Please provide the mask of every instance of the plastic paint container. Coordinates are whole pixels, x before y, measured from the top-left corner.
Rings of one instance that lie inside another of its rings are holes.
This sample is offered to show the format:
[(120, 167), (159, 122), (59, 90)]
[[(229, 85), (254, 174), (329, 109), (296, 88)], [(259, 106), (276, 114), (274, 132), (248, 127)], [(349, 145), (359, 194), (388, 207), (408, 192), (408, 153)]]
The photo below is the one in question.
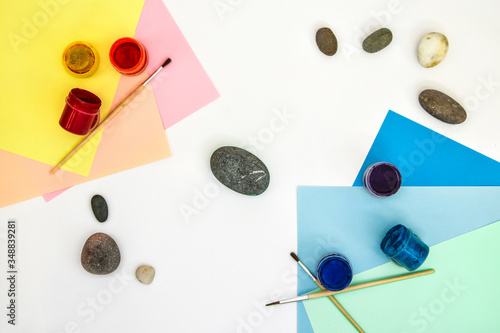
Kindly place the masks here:
[(62, 59), (65, 70), (71, 75), (77, 77), (84, 78), (93, 75), (96, 71), (99, 65), (99, 57), (97, 51), (87, 42), (78, 41), (70, 44), (64, 50)]
[(383, 239), (380, 245), (381, 249), (387, 256), (390, 259), (397, 264), (411, 271), (416, 269), (421, 266), (427, 257), (429, 252), (429, 247), (416, 235), (409, 229), (403, 225), (399, 224), (389, 230)]
[(386, 162), (378, 162), (369, 166), (365, 171), (363, 178), (363, 183), (368, 192), (373, 195), (380, 198), (386, 198), (396, 193), (401, 188), (402, 178), (400, 172), (394, 165)]
[(79, 135), (85, 135), (98, 125), (100, 118), (100, 111), (101, 101), (99, 97), (92, 93), (84, 89), (74, 88), (70, 92), (66, 98), (66, 103), (59, 121), (60, 126), (71, 133)]
[(146, 68), (148, 61), (148, 56), (145, 47), (138, 41), (132, 38), (126, 37), (125, 38), (121, 38), (114, 42), (110, 49), (109, 55), (111, 63), (116, 70), (122, 74), (129, 75), (136, 75), (142, 72)]
[(329, 290), (338, 291), (347, 287), (351, 282), (353, 274), (351, 265), (347, 258), (341, 254), (337, 253), (330, 253), (323, 256), (319, 261), (316, 268), (316, 276), (323, 287)]

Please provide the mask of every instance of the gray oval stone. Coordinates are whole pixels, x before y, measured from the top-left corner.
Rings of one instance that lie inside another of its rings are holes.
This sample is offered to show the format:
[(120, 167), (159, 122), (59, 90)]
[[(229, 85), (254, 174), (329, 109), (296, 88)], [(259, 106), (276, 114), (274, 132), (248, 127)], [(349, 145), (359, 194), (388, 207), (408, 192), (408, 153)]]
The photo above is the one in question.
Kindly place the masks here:
[(94, 195), (91, 200), (91, 207), (94, 215), (99, 222), (104, 222), (107, 220), (108, 216), (108, 206), (106, 200), (100, 195)]
[(393, 37), (392, 32), (386, 28), (382, 28), (372, 33), (367, 37), (366, 37), (362, 44), (363, 50), (369, 53), (374, 53), (379, 51), (383, 49), (389, 45), (392, 41)]
[(239, 193), (247, 195), (258, 195), (264, 192), (267, 188), (270, 182), (270, 175), (268, 170), (264, 163), (253, 154), (241, 148), (230, 146), (225, 146), (217, 149), (212, 155), (210, 161), (210, 166), (213, 174), (223, 185)]
[(330, 28), (324, 27), (318, 30), (316, 34), (316, 43), (321, 52), (326, 55), (330, 56), (334, 55), (337, 51), (338, 47), (338, 42), (336, 37)]
[(118, 246), (112, 237), (103, 233), (95, 233), (87, 239), (82, 250), (81, 257), (81, 263), (83, 267), (87, 272), (98, 275), (103, 275), (111, 273), (116, 270), (120, 263), (121, 257)]
[(467, 114), (464, 108), (452, 98), (445, 94), (439, 91), (430, 89), (421, 92), (419, 96), (419, 102), (423, 109), (431, 115), (440, 120), (446, 123), (453, 124), (459, 124), (464, 122), (467, 118)]

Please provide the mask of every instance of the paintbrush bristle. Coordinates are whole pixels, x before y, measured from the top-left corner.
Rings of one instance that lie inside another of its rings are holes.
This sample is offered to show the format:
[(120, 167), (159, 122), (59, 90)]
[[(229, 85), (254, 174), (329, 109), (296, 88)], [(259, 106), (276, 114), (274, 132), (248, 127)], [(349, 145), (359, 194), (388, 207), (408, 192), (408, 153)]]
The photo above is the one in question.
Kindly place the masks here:
[(163, 63), (161, 67), (165, 67), (167, 65), (171, 62), (171, 59), (169, 58), (168, 57), (164, 63)]
[(295, 261), (299, 262), (300, 261), (297, 255), (293, 252), (290, 253), (290, 254)]
[(279, 303), (281, 302), (278, 301), (274, 302), (266, 304), (266, 306), (271, 306), (281, 304)]

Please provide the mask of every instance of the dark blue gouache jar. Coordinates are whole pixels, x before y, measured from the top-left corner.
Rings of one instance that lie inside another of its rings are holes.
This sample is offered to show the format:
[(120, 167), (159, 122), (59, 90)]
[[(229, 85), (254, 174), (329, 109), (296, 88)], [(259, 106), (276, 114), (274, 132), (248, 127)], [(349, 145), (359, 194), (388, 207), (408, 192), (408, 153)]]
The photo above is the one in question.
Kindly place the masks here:
[(386, 198), (396, 193), (400, 189), (402, 182), (402, 178), (400, 173), (396, 166), (387, 162), (378, 162), (369, 166), (365, 171), (363, 177), (363, 184), (369, 193), (379, 198)]
[(383, 239), (380, 245), (383, 252), (394, 262), (410, 271), (414, 270), (421, 266), (427, 257), (429, 252), (429, 247), (416, 235), (409, 229), (403, 225), (399, 224), (389, 230)]
[(316, 274), (319, 281), (324, 288), (333, 291), (339, 291), (347, 287), (350, 283), (352, 279), (352, 268), (350, 263), (346, 257), (338, 253), (331, 253), (323, 256), (319, 261), (316, 267)]

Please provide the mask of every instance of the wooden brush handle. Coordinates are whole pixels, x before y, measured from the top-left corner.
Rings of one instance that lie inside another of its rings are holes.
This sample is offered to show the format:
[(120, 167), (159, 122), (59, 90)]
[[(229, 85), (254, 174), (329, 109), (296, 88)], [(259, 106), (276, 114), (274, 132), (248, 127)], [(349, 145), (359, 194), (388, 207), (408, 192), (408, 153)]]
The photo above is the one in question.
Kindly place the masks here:
[[(363, 330), (357, 323), (343, 307), (334, 297), (333, 295), (329, 295), (328, 297), (334, 304), (342, 313), (360, 333), (365, 333)], [(326, 290), (317, 279), (315, 282), (318, 286), (320, 288), (324, 291)]]
[(434, 273), (435, 271), (434, 269), (426, 270), (408, 274), (392, 277), (375, 281), (367, 282), (354, 285), (351, 285), (340, 291), (330, 291), (328, 290), (310, 294), (308, 294), (308, 298), (311, 299), (329, 296), (355, 290), (366, 288), (383, 284), (389, 283), (422, 276)]

